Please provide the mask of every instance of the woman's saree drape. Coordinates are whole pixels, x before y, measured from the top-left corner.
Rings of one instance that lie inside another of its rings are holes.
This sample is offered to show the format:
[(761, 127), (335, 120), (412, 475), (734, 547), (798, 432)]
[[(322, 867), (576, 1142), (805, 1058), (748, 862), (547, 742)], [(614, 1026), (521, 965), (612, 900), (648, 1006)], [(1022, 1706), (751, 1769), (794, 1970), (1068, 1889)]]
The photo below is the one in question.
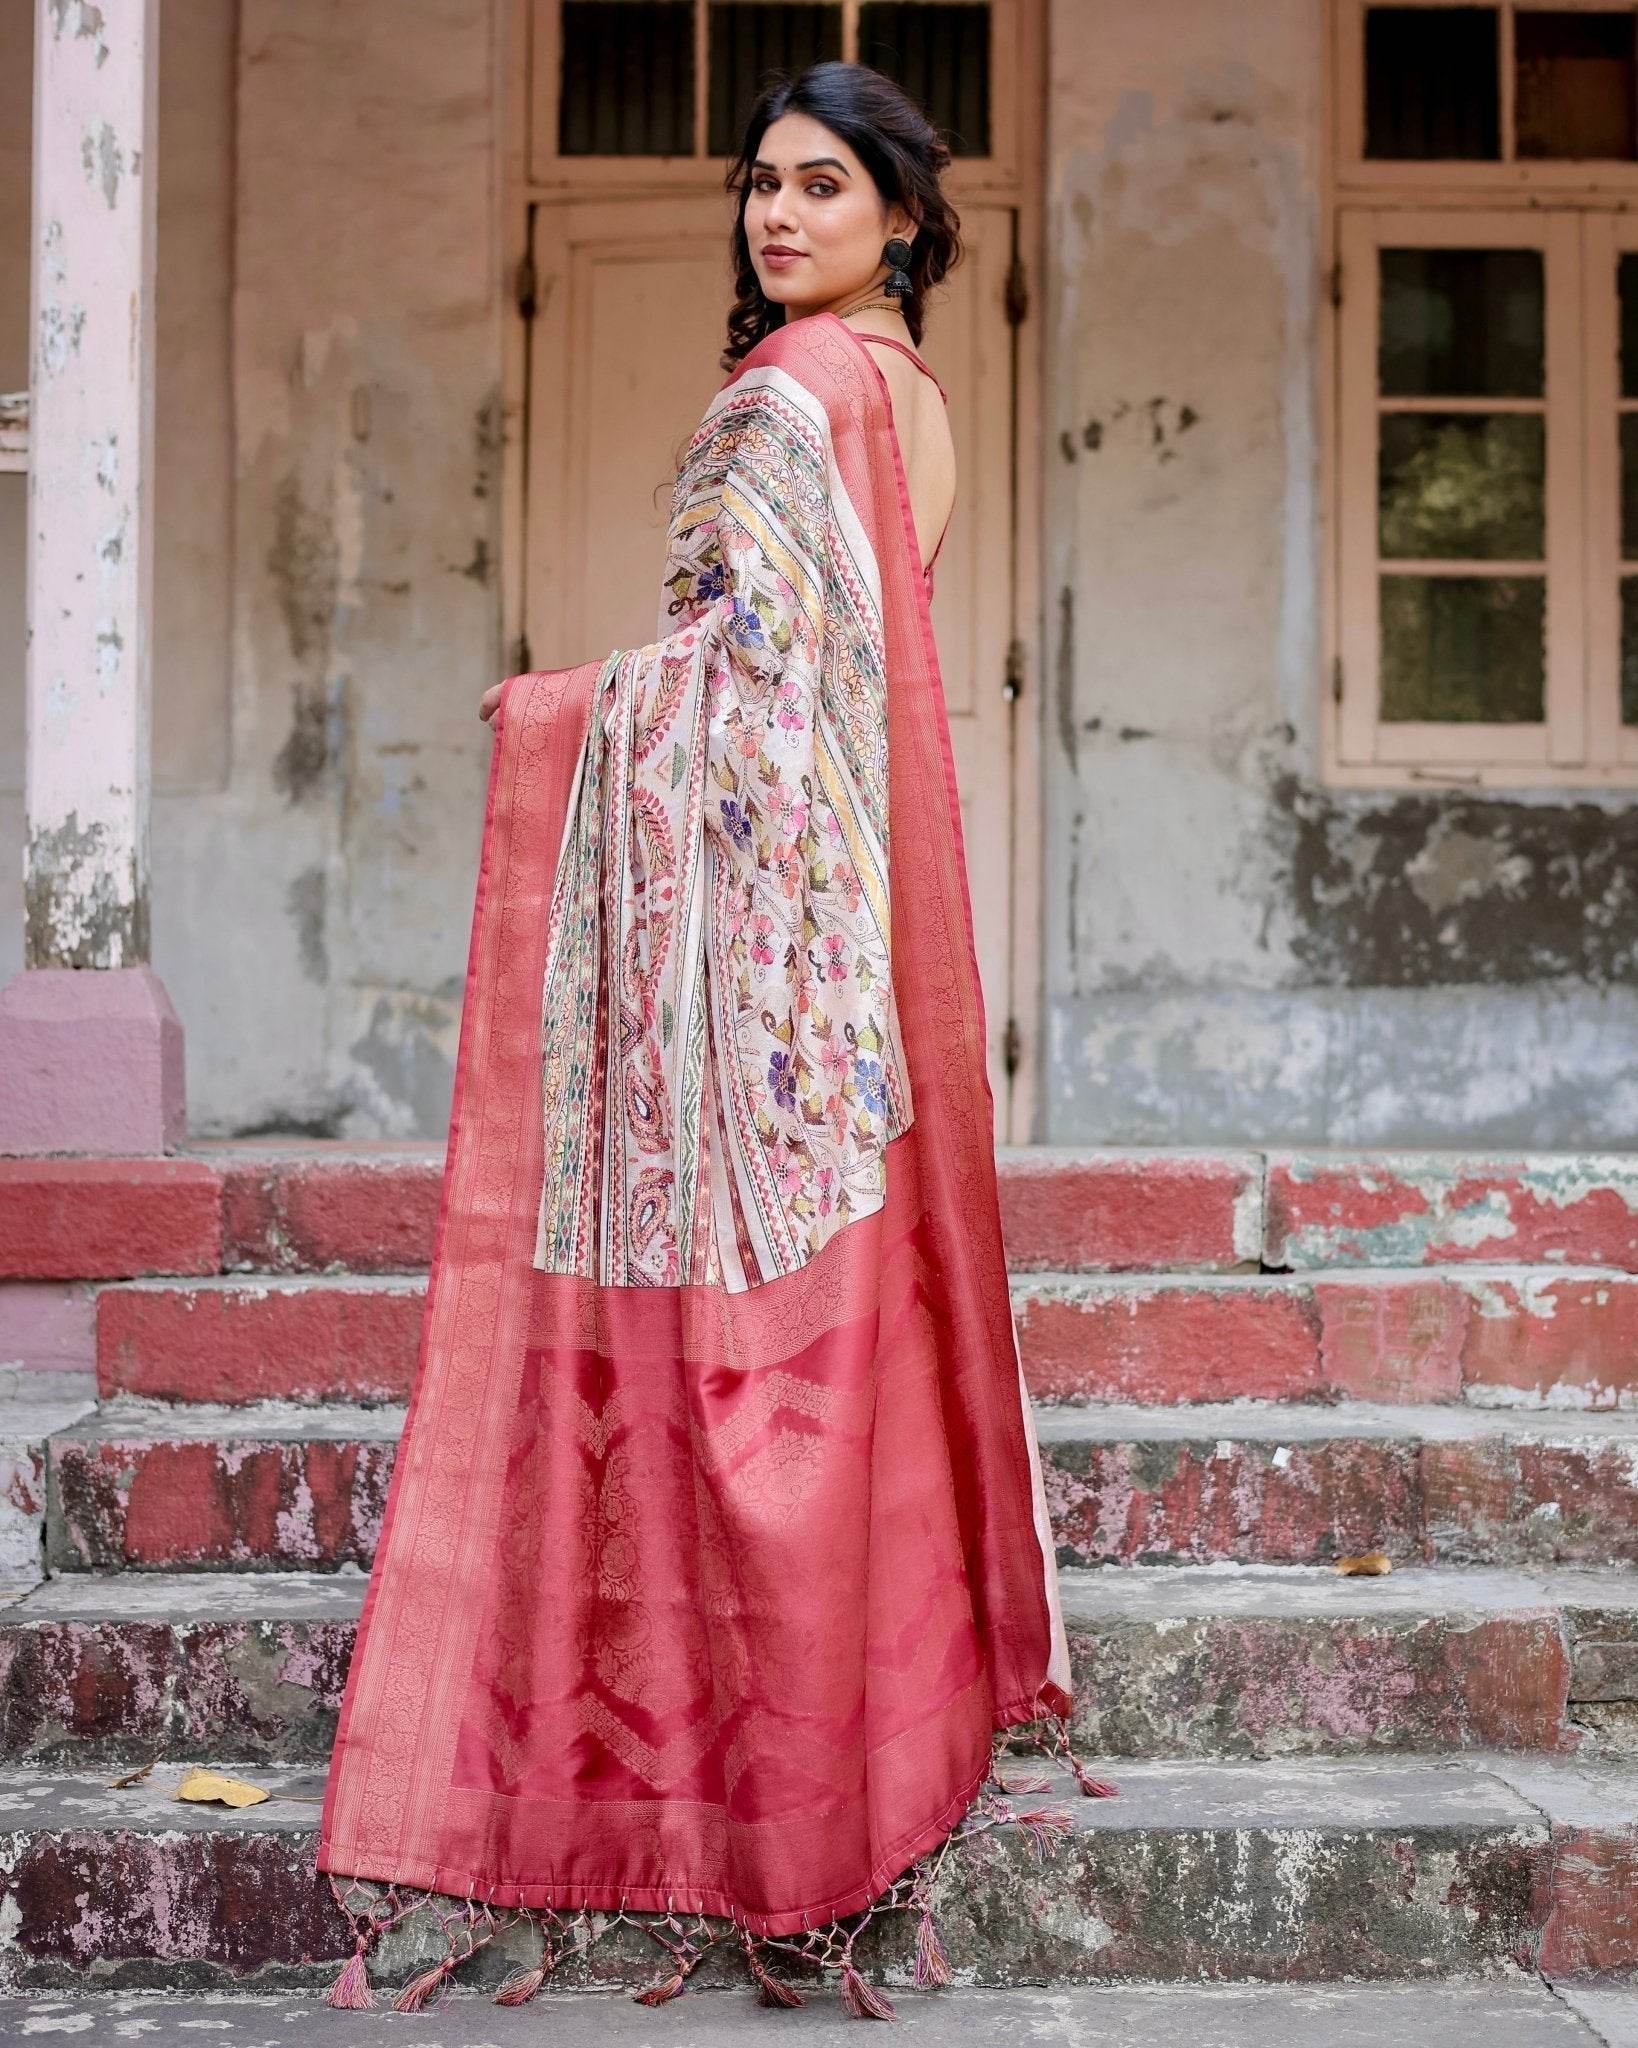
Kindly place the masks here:
[(321, 1823), (320, 1868), (519, 1907), (690, 1910), (778, 1936), (860, 1910), (956, 1825), (990, 1770), (994, 1730), (1068, 1710), (1070, 1681), (1037, 1449), (1014, 1339), (999, 1224), (985, 1040), (947, 719), (902, 464), (882, 372), (845, 322), (824, 314), (781, 328), (750, 353), (713, 401), (681, 464), (656, 642), (574, 670), (510, 677), (497, 724), (442, 1207), (418, 1370), (342, 1710)]

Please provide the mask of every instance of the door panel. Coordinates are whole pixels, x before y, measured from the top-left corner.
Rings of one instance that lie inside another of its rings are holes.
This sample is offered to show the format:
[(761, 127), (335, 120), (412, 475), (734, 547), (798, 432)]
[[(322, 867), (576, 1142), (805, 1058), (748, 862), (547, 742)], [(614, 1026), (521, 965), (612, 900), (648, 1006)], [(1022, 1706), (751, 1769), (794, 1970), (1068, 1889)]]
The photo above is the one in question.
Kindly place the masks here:
[[(709, 195), (542, 202), (534, 214), (540, 309), (531, 333), (525, 568), (525, 630), (535, 666), (561, 666), (656, 637), (665, 527), (676, 456), (723, 377), (717, 363), (728, 301), (728, 201)], [(967, 256), (931, 306), (925, 355), (949, 390), (959, 478), (957, 506), (938, 563), (934, 620), (950, 718), (988, 1027), (991, 1080), (1003, 1129), (1011, 883), (1011, 714), (1001, 692), (1012, 625), (1012, 349), (1004, 297), (1014, 224), (1010, 208), (971, 206), (962, 213)]]

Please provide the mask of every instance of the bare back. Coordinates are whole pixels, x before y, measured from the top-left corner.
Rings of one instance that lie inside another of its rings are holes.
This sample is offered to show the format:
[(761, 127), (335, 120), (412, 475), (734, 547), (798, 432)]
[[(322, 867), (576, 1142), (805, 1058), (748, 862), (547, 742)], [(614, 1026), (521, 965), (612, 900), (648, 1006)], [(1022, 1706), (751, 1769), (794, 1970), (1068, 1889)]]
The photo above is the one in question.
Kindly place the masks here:
[[(944, 533), (954, 502), (957, 481), (955, 450), (945, 401), (933, 376), (895, 348), (871, 348), (871, 353), (884, 373), (903, 460), (919, 550), (924, 564), (930, 561)], [(908, 335), (901, 318), (871, 311), (847, 322), (858, 331), (881, 335), (908, 348)]]

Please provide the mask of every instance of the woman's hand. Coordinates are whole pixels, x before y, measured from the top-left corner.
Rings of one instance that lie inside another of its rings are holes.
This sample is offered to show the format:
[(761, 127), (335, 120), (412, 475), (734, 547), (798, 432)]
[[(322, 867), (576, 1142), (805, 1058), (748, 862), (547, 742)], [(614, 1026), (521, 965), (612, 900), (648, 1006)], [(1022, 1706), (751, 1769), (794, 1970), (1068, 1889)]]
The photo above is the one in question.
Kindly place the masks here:
[(497, 683), (484, 692), (480, 700), (479, 709), (480, 719), (487, 722), (493, 718), (500, 705), (505, 683)]

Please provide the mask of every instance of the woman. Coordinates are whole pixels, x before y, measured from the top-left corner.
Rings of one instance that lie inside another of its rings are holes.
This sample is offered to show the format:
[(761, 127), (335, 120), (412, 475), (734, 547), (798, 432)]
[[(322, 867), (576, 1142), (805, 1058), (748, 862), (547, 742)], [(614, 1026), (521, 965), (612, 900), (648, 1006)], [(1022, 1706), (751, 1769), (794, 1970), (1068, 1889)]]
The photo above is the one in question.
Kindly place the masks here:
[(645, 1998), (669, 1997), (716, 1939), (740, 1942), (766, 2001), (798, 2001), (768, 1966), (781, 1950), (838, 1970), (851, 2011), (891, 2012), (852, 1967), (855, 1918), (888, 1904), (920, 1907), (917, 1981), (947, 1975), (930, 1916), (930, 1860), (957, 1830), (1013, 1818), (992, 1789), (994, 1731), (1037, 1723), (1066, 1760), (1070, 1677), (1038, 1456), (1012, 1328), (999, 1226), (983, 1026), (947, 730), (928, 609), (930, 570), (954, 495), (954, 460), (941, 392), (917, 355), (925, 296), (958, 255), (957, 222), (938, 184), (948, 154), (918, 110), (878, 73), (830, 62), (763, 96), (737, 165), (736, 286), (723, 385), (680, 463), (657, 641), (572, 670), (514, 676), (484, 696), (495, 750), (441, 1220), (419, 1370), (351, 1670), (323, 1813), (319, 1867), (394, 1888), (335, 1887), (358, 1935), (335, 2002), (369, 2002), (363, 1955), (378, 1930), (430, 1902), (449, 1934), (447, 1953), (396, 2001), (411, 2010), (499, 1926), (526, 1914), (542, 1929), (543, 1959), (501, 1989), (507, 2003), (534, 1992), (575, 1915), (640, 1915), (675, 1967)]

